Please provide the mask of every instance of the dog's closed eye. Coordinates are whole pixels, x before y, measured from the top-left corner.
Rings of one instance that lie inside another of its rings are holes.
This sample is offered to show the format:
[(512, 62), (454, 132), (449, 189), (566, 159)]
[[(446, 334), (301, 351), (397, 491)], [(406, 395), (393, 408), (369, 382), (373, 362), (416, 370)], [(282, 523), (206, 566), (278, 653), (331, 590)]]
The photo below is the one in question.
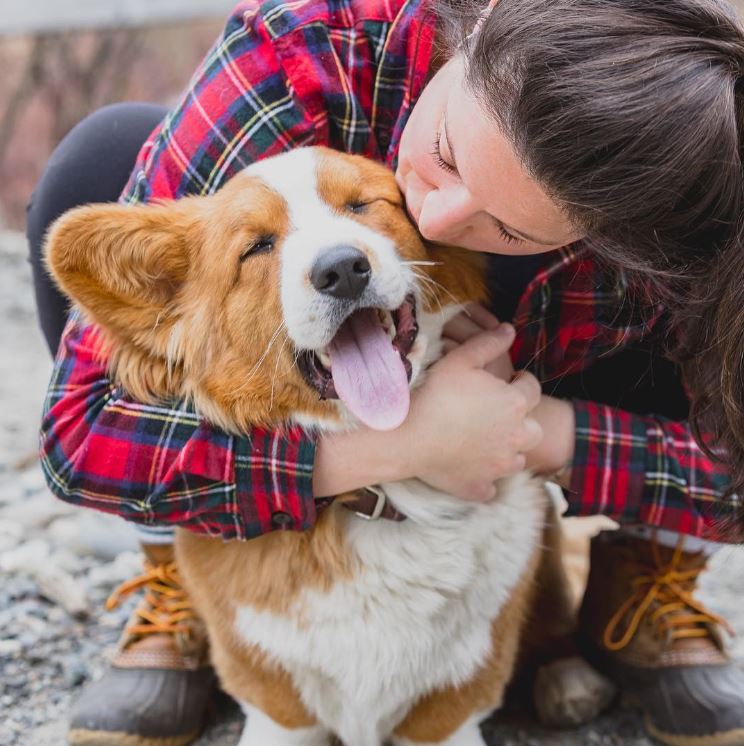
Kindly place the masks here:
[(257, 254), (269, 252), (274, 248), (276, 237), (272, 235), (264, 236), (251, 243), (249, 247), (240, 255), (239, 261), (243, 262), (249, 257)]

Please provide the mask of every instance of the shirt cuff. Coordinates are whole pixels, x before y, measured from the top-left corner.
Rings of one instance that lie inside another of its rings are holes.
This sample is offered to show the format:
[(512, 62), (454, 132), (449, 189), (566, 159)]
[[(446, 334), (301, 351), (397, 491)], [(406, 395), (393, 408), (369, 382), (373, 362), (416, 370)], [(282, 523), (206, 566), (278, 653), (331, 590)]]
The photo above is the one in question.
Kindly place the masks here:
[(647, 443), (646, 428), (643, 420), (629, 413), (598, 403), (573, 399), (576, 426), (575, 445), (570, 487), (565, 494), (569, 505), (567, 514), (576, 516), (604, 514), (622, 523), (639, 523), (645, 480)]
[(276, 530), (290, 530), (303, 531), (312, 527), (317, 519), (312, 488), (312, 477), (315, 455), (315, 441), (300, 427), (281, 430), (266, 430), (254, 427), (249, 437), (238, 438), (235, 449), (235, 477), (238, 519), (242, 525), (241, 538), (248, 539)]

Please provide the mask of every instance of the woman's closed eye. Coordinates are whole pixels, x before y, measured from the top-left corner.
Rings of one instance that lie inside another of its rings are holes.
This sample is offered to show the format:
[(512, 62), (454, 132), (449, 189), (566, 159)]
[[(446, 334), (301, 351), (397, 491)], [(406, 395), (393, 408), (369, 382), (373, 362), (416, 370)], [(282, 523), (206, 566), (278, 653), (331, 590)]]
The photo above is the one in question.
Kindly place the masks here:
[(455, 166), (447, 162), (444, 158), (441, 151), (441, 130), (437, 132), (432, 149), (431, 154), (438, 167), (453, 176), (458, 176), (458, 172)]
[(503, 240), (509, 243), (517, 244), (521, 243), (525, 243), (524, 240), (517, 237), (507, 231), (506, 230), (501, 222), (497, 219), (493, 217), (493, 221), (499, 232)]

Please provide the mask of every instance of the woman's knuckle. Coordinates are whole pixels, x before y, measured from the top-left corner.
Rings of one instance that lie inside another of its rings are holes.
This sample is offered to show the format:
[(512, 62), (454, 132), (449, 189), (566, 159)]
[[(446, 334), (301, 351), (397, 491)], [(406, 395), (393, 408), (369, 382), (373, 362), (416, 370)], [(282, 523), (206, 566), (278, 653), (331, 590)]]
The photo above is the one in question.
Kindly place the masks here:
[(512, 396), (511, 407), (513, 413), (519, 416), (524, 416), (528, 410), (528, 401), (526, 396), (521, 391), (515, 391)]

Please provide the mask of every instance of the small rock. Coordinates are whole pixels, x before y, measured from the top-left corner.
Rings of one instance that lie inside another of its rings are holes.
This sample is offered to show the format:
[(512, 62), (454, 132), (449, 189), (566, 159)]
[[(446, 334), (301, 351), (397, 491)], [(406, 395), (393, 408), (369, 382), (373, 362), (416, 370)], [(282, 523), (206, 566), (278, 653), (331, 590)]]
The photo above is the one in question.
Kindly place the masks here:
[(12, 657), (20, 653), (23, 649), (23, 645), (21, 641), (16, 639), (2, 639), (0, 642), (0, 657)]
[(39, 494), (24, 496), (19, 500), (7, 505), (0, 510), (0, 518), (11, 520), (20, 524), (26, 529), (45, 528), (56, 518), (73, 513), (77, 509), (53, 497), (47, 490)]
[(88, 584), (95, 588), (110, 588), (136, 576), (142, 572), (142, 559), (139, 553), (126, 551), (118, 555), (113, 562), (91, 568), (87, 575)]
[(71, 575), (61, 568), (50, 564), (43, 566), (37, 566), (34, 575), (39, 587), (41, 594), (51, 601), (60, 605), (71, 615), (77, 617), (85, 617), (89, 612), (89, 606), (85, 588)]
[(65, 547), (55, 550), (51, 556), (50, 561), (53, 566), (58, 567), (67, 572), (73, 575), (81, 573), (84, 568), (84, 564), (81, 558)]
[(80, 511), (72, 515), (55, 519), (49, 526), (49, 535), (56, 546), (65, 547), (78, 554), (93, 556), (110, 562), (123, 552), (137, 552), (139, 548), (136, 532), (131, 525), (116, 517), (90, 511)]
[(15, 548), (22, 542), (24, 532), (23, 527), (20, 523), (6, 519), (0, 519), (0, 554)]
[(70, 687), (76, 687), (86, 681), (89, 675), (88, 668), (84, 661), (74, 655), (65, 660), (64, 667), (64, 676), (66, 684)]
[(0, 571), (7, 573), (25, 572), (29, 574), (33, 574), (34, 569), (39, 565), (48, 561), (50, 550), (49, 544), (45, 541), (41, 539), (33, 539), (12, 550), (4, 552), (0, 557)]
[(22, 472), (18, 479), (20, 485), (25, 495), (31, 495), (43, 492), (47, 496), (51, 497), (48, 492), (45, 478), (38, 461), (32, 467)]

